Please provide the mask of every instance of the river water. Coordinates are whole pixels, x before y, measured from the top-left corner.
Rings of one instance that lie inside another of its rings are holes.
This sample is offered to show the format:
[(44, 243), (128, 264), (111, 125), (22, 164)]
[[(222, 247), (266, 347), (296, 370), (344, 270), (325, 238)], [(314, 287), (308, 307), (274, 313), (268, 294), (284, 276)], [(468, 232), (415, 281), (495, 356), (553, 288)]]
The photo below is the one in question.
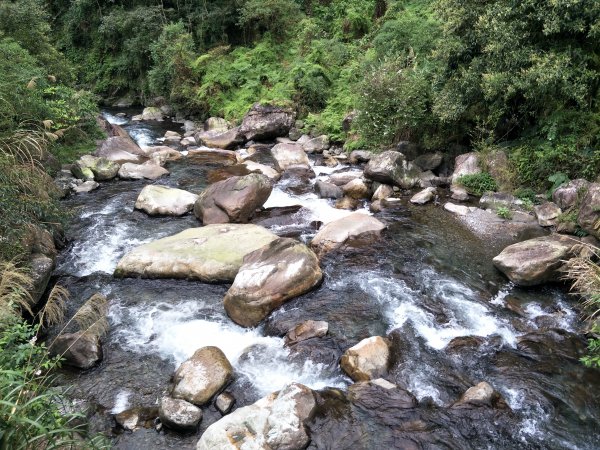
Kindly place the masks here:
[[(201, 346), (214, 345), (222, 349), (235, 368), (235, 381), (226, 389), (236, 397), (237, 407), (249, 404), (295, 380), (323, 393), (318, 414), (309, 425), (313, 437), (309, 448), (340, 449), (429, 448), (512, 448), (595, 449), (600, 441), (600, 380), (597, 371), (583, 368), (577, 360), (584, 350), (577, 305), (560, 285), (525, 290), (512, 286), (493, 267), (490, 260), (503, 248), (492, 242), (478, 239), (438, 206), (412, 207), (406, 199), (376, 215), (389, 226), (380, 241), (370, 246), (331, 254), (323, 259), (324, 283), (316, 290), (285, 304), (256, 329), (242, 329), (227, 318), (221, 303), (228, 286), (177, 280), (114, 279), (111, 275), (119, 259), (133, 247), (200, 225), (193, 215), (178, 218), (150, 217), (133, 209), (136, 197), (148, 181), (115, 181), (103, 183), (97, 191), (64, 200), (76, 214), (68, 233), (69, 245), (60, 255), (54, 279), (72, 291), (72, 311), (96, 291), (110, 298), (110, 331), (105, 340), (105, 359), (98, 367), (82, 374), (64, 373), (62, 378), (72, 386), (72, 394), (90, 405), (90, 425), (97, 430), (112, 430), (116, 449), (193, 448), (203, 430), (221, 416), (213, 406), (207, 407), (198, 434), (186, 437), (164, 430), (142, 429), (132, 433), (117, 430), (111, 415), (133, 407), (152, 407), (167, 389), (174, 369)], [(363, 408), (348, 401), (346, 391), (351, 382), (339, 369), (338, 360), (345, 349), (372, 335), (388, 336), (392, 342), (393, 364), (387, 379), (412, 392), (421, 402), (414, 411), (400, 413), (392, 407)], [(310, 192), (299, 195), (284, 182), (277, 184), (265, 207), (270, 209), (254, 220), (276, 233), (309, 242), (318, 226), (349, 214)], [(447, 408), (469, 387), (485, 380), (501, 393), (513, 412), (456, 413)], [(190, 165), (185, 159), (168, 165), (171, 176), (154, 182), (199, 193), (218, 167)], [(180, 125), (168, 122), (131, 122), (106, 111), (107, 120), (122, 125), (141, 146), (156, 144), (166, 130), (180, 131)], [(288, 351), (281, 338), (289, 328), (307, 319), (328, 321), (330, 334), (324, 339)], [(326, 177), (332, 169), (315, 164), (318, 177)], [(400, 425), (404, 421), (428, 424), (416, 429)], [(257, 155), (259, 162), (271, 163), (268, 151)], [(269, 213), (280, 208), (298, 205), (286, 214)]]

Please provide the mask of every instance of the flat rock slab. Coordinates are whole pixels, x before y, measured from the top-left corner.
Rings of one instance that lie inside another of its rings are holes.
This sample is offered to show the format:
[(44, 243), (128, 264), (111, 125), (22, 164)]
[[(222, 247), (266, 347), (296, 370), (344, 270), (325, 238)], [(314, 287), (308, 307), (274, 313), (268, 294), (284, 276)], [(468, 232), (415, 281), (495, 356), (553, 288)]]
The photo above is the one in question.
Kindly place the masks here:
[(346, 245), (352, 245), (363, 244), (372, 242), (380, 236), (381, 231), (387, 228), (382, 222), (375, 218), (364, 213), (356, 212), (335, 221), (329, 223), (322, 227), (311, 242), (311, 246), (320, 256)]
[(209, 225), (199, 228), (192, 228), (170, 237), (164, 238), (138, 247), (127, 254), (120, 260), (115, 271), (115, 277), (169, 278), (192, 279), (207, 282), (230, 282), (234, 280), (242, 264), (245, 256), (279, 238), (262, 227), (250, 224), (227, 224), (225, 225)]
[(272, 311), (288, 300), (309, 291), (320, 283), (322, 279), (322, 274), (317, 256), (306, 246), (298, 241), (288, 238), (279, 238), (245, 257), (244, 262), (224, 299), (224, 307), (230, 318), (240, 325), (248, 327), (257, 325)]
[(205, 148), (207, 149), (195, 149), (189, 150), (186, 159), (190, 164), (203, 165), (209, 164), (222, 165), (233, 165), (238, 163), (238, 157), (236, 152), (231, 150), (211, 149)]
[(143, 188), (136, 201), (135, 205), (135, 209), (143, 210), (150, 215), (158, 215), (181, 216), (191, 211), (198, 197), (199, 196), (184, 190), (158, 185), (150, 185)]
[(532, 286), (552, 281), (558, 281), (561, 276), (560, 269), (564, 266), (564, 261), (572, 257), (573, 247), (579, 243), (578, 239), (556, 234), (532, 239), (508, 246), (497, 256), (493, 260), (494, 265), (508, 277), (514, 283), (521, 286)]

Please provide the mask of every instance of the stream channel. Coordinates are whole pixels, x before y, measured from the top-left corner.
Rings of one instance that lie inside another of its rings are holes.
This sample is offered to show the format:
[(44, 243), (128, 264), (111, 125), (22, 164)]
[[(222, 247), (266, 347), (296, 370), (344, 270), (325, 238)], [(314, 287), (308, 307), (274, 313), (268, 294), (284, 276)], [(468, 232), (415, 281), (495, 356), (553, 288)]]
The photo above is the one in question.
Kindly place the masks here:
[[(204, 408), (204, 417), (196, 435), (181, 435), (164, 429), (158, 432), (152, 427), (126, 433), (115, 425), (113, 415), (132, 407), (152, 407), (169, 387), (172, 372), (199, 347), (219, 346), (234, 366), (235, 380), (226, 390), (236, 397), (236, 407), (247, 405), (295, 380), (321, 393), (317, 414), (307, 425), (311, 435), (310, 449), (387, 449), (392, 448), (597, 449), (600, 444), (600, 376), (577, 361), (586, 349), (577, 302), (561, 285), (527, 289), (513, 287), (492, 265), (491, 259), (503, 249), (495, 241), (483, 241), (462, 226), (439, 205), (411, 206), (405, 195), (397, 206), (376, 214), (388, 227), (376, 244), (331, 253), (321, 261), (325, 281), (316, 290), (286, 303), (255, 329), (243, 329), (232, 322), (223, 311), (222, 299), (229, 286), (177, 280), (116, 279), (111, 275), (122, 255), (137, 246), (201, 224), (192, 214), (181, 217), (151, 217), (132, 208), (141, 189), (151, 181), (114, 181), (102, 183), (98, 190), (66, 199), (63, 204), (76, 212), (67, 234), (69, 245), (61, 252), (53, 280), (71, 290), (71, 313), (96, 291), (108, 296), (110, 331), (104, 339), (104, 359), (99, 366), (84, 373), (62, 372), (61, 379), (88, 410), (90, 426), (97, 431), (111, 431), (115, 449), (193, 449), (203, 431), (221, 417), (213, 405)], [(394, 408), (393, 401), (351, 403), (346, 392), (351, 382), (339, 368), (340, 354), (361, 340), (373, 335), (388, 336), (392, 343), (392, 366), (386, 379), (417, 396), (419, 407), (408, 410)], [(318, 198), (310, 184), (300, 187), (280, 180), (262, 212), (252, 221), (282, 236), (294, 237), (308, 243), (321, 223), (327, 223), (351, 212), (335, 209), (330, 201)], [(185, 158), (167, 165), (171, 175), (155, 182), (197, 193), (222, 174), (223, 167), (192, 165)], [(485, 380), (501, 393), (511, 410), (476, 409), (467, 411), (449, 408), (468, 388)], [(131, 122), (105, 110), (107, 120), (119, 124), (141, 145), (155, 145), (166, 130), (181, 131), (181, 124), (166, 122)], [(282, 337), (292, 326), (309, 319), (329, 322), (329, 335), (288, 350)], [(273, 165), (269, 150), (253, 155), (258, 162)], [(314, 165), (318, 177), (324, 177), (335, 169)], [(335, 170), (357, 170), (339, 165)]]

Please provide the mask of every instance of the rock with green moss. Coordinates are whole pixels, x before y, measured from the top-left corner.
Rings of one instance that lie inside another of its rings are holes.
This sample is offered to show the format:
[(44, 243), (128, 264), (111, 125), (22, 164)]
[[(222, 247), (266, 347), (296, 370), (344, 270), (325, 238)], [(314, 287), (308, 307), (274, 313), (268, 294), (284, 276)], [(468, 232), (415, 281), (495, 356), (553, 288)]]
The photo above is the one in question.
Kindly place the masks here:
[(90, 155), (84, 155), (74, 164), (71, 170), (74, 176), (85, 181), (93, 180), (100, 181), (110, 180), (116, 177), (120, 167), (120, 164), (102, 157), (97, 157)]
[(207, 282), (232, 282), (242, 265), (245, 256), (278, 238), (277, 236), (260, 226), (249, 224), (228, 224), (224, 225), (209, 225), (199, 228), (191, 228), (173, 236), (142, 245), (129, 252), (119, 261), (114, 276), (119, 277), (164, 278), (191, 279)]

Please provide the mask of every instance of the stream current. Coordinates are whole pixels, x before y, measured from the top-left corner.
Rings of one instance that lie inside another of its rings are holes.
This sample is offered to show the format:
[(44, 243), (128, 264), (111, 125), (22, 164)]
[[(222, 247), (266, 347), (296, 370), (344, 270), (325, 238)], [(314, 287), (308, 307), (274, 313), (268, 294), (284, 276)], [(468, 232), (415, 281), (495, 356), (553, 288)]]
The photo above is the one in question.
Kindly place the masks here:
[[(340, 449), (433, 448), (493, 448), (596, 449), (600, 440), (600, 382), (598, 374), (577, 362), (585, 348), (577, 306), (561, 286), (526, 289), (515, 288), (492, 267), (491, 259), (503, 248), (477, 238), (438, 206), (412, 207), (405, 199), (376, 216), (389, 225), (379, 242), (366, 247), (333, 253), (323, 259), (324, 283), (316, 290), (287, 303), (255, 329), (240, 328), (225, 315), (221, 300), (229, 286), (177, 280), (113, 279), (112, 273), (121, 257), (133, 247), (201, 225), (192, 214), (182, 217), (150, 217), (132, 208), (139, 193), (149, 181), (111, 181), (92, 193), (70, 197), (64, 205), (74, 209), (76, 217), (68, 231), (69, 245), (60, 255), (54, 279), (72, 291), (72, 311), (97, 291), (109, 297), (110, 332), (105, 339), (103, 363), (84, 374), (63, 373), (63, 380), (74, 387), (71, 393), (91, 406), (90, 423), (97, 430), (115, 429), (114, 448), (129, 449), (193, 448), (204, 429), (221, 417), (213, 406), (207, 407), (198, 434), (187, 436), (147, 428), (128, 434), (117, 431), (110, 415), (135, 407), (154, 406), (169, 386), (171, 373), (198, 348), (212, 344), (222, 349), (235, 368), (235, 380), (227, 390), (236, 396), (236, 407), (247, 405), (295, 380), (323, 393), (317, 416), (309, 426), (313, 438), (309, 448)], [(436, 422), (436, 427), (411, 432), (393, 425), (393, 412), (364, 410), (349, 403), (344, 394), (351, 382), (338, 367), (341, 353), (362, 339), (376, 334), (391, 338), (393, 366), (386, 378), (414, 394), (421, 404), (410, 419)], [(292, 236), (309, 243), (318, 226), (349, 214), (306, 189), (300, 193), (283, 182), (277, 184), (262, 213), (253, 221), (282, 236)], [(467, 388), (485, 380), (502, 394), (512, 411), (506, 418), (474, 417), (467, 426), (464, 419), (444, 412)], [(167, 165), (172, 175), (154, 182), (199, 193), (222, 167), (191, 165), (185, 158)], [(130, 122), (107, 111), (104, 117), (126, 129), (140, 146), (157, 145), (166, 130), (180, 131), (180, 124), (165, 122)], [(329, 322), (328, 337), (289, 351), (281, 338), (292, 326), (309, 319)], [(318, 179), (334, 171), (314, 161)], [(258, 162), (273, 165), (268, 150), (254, 156)], [(334, 170), (356, 170), (342, 165)]]

